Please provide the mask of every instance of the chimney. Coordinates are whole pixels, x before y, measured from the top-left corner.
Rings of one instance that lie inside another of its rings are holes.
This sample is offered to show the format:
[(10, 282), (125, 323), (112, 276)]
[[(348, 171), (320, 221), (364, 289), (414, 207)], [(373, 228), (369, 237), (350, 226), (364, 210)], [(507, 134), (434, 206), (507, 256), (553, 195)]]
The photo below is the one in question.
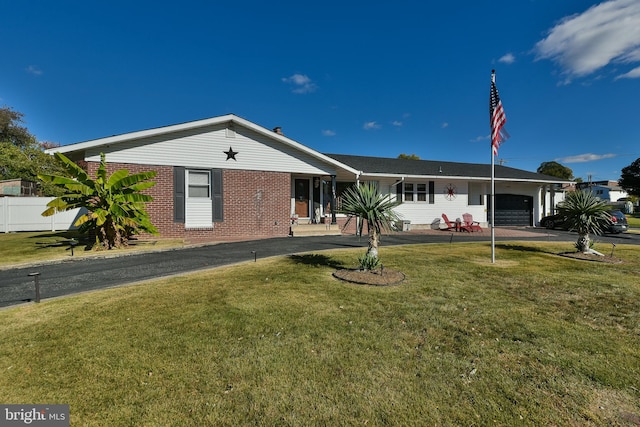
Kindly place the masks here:
[(281, 135), (285, 136), (284, 135), (282, 131), (282, 128), (279, 126), (278, 126), (274, 128), (273, 131), (274, 132), (280, 135)]

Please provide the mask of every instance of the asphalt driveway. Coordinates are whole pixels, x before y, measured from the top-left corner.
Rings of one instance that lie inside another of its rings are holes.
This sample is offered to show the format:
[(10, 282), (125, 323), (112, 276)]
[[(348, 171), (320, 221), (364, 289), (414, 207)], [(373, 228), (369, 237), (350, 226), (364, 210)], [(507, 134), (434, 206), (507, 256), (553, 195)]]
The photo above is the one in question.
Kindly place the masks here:
[[(62, 261), (0, 270), (0, 308), (32, 301), (35, 297), (33, 273), (38, 273), (42, 299), (101, 289), (244, 262), (262, 258), (333, 249), (367, 247), (367, 237), (344, 235), (291, 238), (291, 237), (218, 244), (119, 256), (92, 257), (88, 258), (70, 257)], [(416, 232), (396, 233), (382, 237), (381, 246), (429, 243), (452, 243), (468, 241), (490, 241), (490, 233), (461, 233), (424, 231)], [(551, 232), (544, 229), (496, 229), (496, 242), (514, 240), (573, 241), (578, 237), (573, 233), (555, 230)], [(613, 243), (640, 244), (640, 235), (626, 234), (597, 236), (600, 243)]]

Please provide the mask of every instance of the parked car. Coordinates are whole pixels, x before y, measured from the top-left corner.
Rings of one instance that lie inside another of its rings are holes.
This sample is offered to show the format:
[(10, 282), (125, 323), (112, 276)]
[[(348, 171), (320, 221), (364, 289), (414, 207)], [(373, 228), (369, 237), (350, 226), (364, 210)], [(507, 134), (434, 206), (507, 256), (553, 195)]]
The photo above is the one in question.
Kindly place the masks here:
[(540, 226), (545, 227), (549, 229), (559, 228), (568, 229), (564, 226), (565, 222), (565, 218), (560, 214), (557, 214), (544, 217), (540, 220)]
[(628, 230), (628, 222), (626, 217), (623, 212), (618, 210), (610, 211), (611, 218), (611, 222), (607, 228), (607, 232), (614, 233), (620, 233), (624, 232)]
[[(621, 233), (628, 230), (628, 223), (625, 215), (619, 210), (609, 211), (611, 218), (611, 223), (605, 228), (605, 232), (612, 233)], [(540, 226), (550, 229), (559, 228), (568, 229), (565, 218), (559, 214), (543, 217), (540, 221)]]

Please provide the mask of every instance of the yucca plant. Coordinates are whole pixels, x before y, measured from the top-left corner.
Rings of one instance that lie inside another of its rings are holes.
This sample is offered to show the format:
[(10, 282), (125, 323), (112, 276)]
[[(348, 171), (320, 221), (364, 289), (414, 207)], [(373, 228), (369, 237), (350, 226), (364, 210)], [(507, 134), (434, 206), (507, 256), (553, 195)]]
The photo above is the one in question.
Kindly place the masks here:
[[(396, 222), (400, 219), (400, 215), (393, 210), (401, 203), (392, 199), (390, 195), (383, 195), (378, 192), (377, 186), (373, 183), (363, 183), (349, 188), (342, 194), (342, 206), (339, 212), (347, 215), (351, 215), (367, 221), (369, 239), (367, 252), (364, 259), (369, 259), (368, 264), (371, 264), (373, 260), (378, 260), (378, 252), (381, 230), (391, 230)], [(377, 265), (377, 261), (372, 264)], [(362, 265), (363, 269), (367, 267)]]
[(611, 222), (611, 217), (608, 211), (608, 207), (606, 203), (598, 198), (590, 191), (577, 191), (568, 194), (565, 200), (558, 205), (558, 211), (564, 218), (568, 228), (577, 232), (579, 236), (576, 245), (577, 250), (584, 253), (597, 253), (591, 247), (591, 243), (590, 234), (600, 235)]
[(102, 152), (99, 166), (94, 180), (80, 167), (61, 153), (54, 154), (64, 165), (68, 176), (62, 176), (39, 174), (38, 178), (64, 190), (64, 194), (48, 203), (48, 208), (41, 215), (50, 216), (57, 212), (78, 208), (86, 208), (87, 212), (74, 223), (82, 233), (93, 231), (96, 237), (96, 244), (105, 249), (119, 248), (126, 245), (131, 236), (143, 232), (157, 235), (157, 230), (153, 225), (145, 208), (147, 202), (153, 201), (153, 197), (140, 193), (156, 184), (148, 180), (156, 176), (156, 171), (144, 172), (130, 175), (127, 169), (118, 170), (108, 177), (105, 156)]

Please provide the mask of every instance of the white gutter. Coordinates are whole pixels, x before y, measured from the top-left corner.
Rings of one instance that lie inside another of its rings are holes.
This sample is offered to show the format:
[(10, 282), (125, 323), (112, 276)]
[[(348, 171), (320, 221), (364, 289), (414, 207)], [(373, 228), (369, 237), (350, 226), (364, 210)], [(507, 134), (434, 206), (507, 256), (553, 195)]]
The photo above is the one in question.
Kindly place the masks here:
[[(490, 177), (457, 176), (445, 175), (406, 175), (398, 174), (376, 173), (362, 173), (361, 175), (365, 177), (380, 178), (386, 177), (387, 178), (398, 178), (403, 181), (406, 179), (446, 179), (455, 180), (478, 181), (491, 181)], [(495, 181), (510, 182), (542, 183), (551, 184), (555, 184), (559, 183), (566, 184), (571, 184), (571, 181), (553, 181), (529, 179), (499, 178), (495, 178)]]

